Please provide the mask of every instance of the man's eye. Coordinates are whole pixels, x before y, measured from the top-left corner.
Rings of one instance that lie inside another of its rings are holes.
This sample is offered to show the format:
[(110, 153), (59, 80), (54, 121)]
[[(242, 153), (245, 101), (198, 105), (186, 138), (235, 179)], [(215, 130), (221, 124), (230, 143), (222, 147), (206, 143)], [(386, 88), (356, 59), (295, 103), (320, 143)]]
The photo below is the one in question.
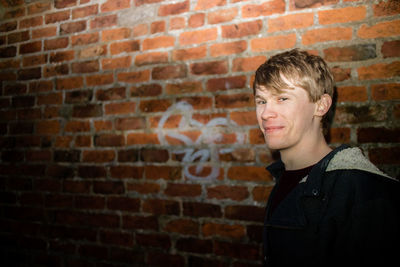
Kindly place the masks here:
[(264, 100), (257, 100), (256, 103), (258, 105), (262, 105), (266, 104), (266, 101)]
[(286, 97), (281, 97), (277, 99), (281, 102), (288, 100), (288, 98)]

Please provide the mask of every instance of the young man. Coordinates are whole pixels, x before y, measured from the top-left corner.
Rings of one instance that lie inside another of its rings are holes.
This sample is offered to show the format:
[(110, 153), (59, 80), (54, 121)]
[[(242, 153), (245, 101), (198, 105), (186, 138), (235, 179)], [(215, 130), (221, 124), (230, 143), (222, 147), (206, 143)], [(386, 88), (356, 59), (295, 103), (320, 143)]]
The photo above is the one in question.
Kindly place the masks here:
[(322, 125), (332, 104), (333, 88), (333, 78), (326, 63), (319, 57), (295, 49), (272, 57), (258, 68), (255, 75), (254, 88), (257, 120), (269, 149), (279, 151), (281, 159), (266, 168), (276, 179), (276, 184), (269, 198), (266, 210), (263, 238), (264, 246), (264, 264), (270, 266), (293, 264), (302, 265), (338, 265), (349, 264), (349, 266), (368, 264), (399, 263), (397, 254), (400, 242), (399, 195), (399, 182), (383, 173), (364, 157), (360, 149), (343, 145), (332, 150), (324, 138)]

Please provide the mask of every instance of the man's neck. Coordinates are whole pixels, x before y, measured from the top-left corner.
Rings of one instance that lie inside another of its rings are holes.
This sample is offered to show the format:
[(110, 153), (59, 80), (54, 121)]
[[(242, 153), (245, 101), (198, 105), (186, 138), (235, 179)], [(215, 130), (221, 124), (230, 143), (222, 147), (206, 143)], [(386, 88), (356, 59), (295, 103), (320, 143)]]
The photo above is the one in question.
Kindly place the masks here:
[(296, 170), (308, 167), (317, 163), (330, 152), (333, 150), (328, 146), (323, 136), (319, 136), (321, 137), (315, 139), (310, 143), (302, 144), (292, 148), (285, 150), (280, 150), (281, 159), (285, 165), (285, 170)]

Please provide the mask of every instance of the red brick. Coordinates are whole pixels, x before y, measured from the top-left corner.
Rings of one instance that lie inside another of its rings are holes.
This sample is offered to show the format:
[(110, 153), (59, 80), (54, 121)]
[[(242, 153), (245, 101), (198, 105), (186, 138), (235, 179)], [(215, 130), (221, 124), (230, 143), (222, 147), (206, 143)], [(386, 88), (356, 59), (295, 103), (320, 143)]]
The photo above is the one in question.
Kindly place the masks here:
[(41, 68), (39, 67), (36, 68), (20, 69), (17, 73), (19, 81), (20, 80), (30, 80), (39, 79), (42, 77), (41, 74)]
[(61, 126), (59, 122), (54, 120), (43, 120), (36, 123), (36, 133), (39, 134), (58, 134), (60, 131)]
[(364, 102), (368, 100), (367, 91), (365, 87), (363, 86), (345, 86), (341, 87), (338, 87), (337, 90), (338, 97), (337, 98), (337, 102), (347, 102), (349, 101), (354, 102)]
[(166, 26), (166, 25), (165, 21), (158, 21), (151, 23), (150, 28), (151, 35), (152, 34), (158, 33), (162, 32), (165, 32)]
[(107, 46), (105, 45), (99, 45), (95, 46), (91, 46), (83, 49), (78, 52), (78, 58), (82, 59), (87, 58), (98, 57), (103, 56), (107, 54)]
[(218, 35), (217, 30), (216, 28), (212, 28), (208, 29), (200, 30), (188, 32), (183, 32), (179, 37), (179, 42), (181, 46), (197, 44), (204, 43), (210, 41), (216, 40)]
[(140, 194), (156, 194), (160, 192), (160, 185), (156, 183), (128, 183), (127, 186), (127, 191), (130, 192), (136, 192)]
[(45, 54), (41, 55), (38, 55), (26, 57), (23, 58), (23, 66), (26, 67), (38, 65), (41, 65), (46, 64), (47, 60), (47, 55)]
[(187, 74), (186, 65), (168, 65), (170, 66), (160, 67), (155, 67), (152, 71), (152, 78), (155, 80), (160, 80), (171, 79), (182, 78), (186, 77)]
[(190, 6), (190, 2), (187, 0), (186, 1), (172, 4), (162, 5), (159, 7), (158, 16), (165, 16), (181, 14), (189, 11)]
[(248, 198), (249, 194), (248, 190), (246, 187), (242, 186), (235, 186), (220, 185), (220, 186), (207, 187), (207, 196), (208, 198), (225, 199), (229, 199), (237, 201), (242, 201)]
[(203, 13), (196, 13), (198, 14), (191, 15), (189, 18), (188, 22), (188, 26), (192, 28), (200, 27), (204, 25), (205, 18), (205, 14)]
[(55, 8), (60, 9), (69, 7), (76, 6), (77, 2), (77, 0), (55, 0), (54, 3)]
[(127, 135), (127, 145), (137, 145), (142, 144), (140, 145), (149, 144), (159, 144), (158, 138), (157, 134), (139, 133), (132, 133)]
[(73, 60), (75, 56), (75, 52), (71, 50), (70, 51), (66, 51), (54, 52), (50, 54), (50, 63), (57, 63), (67, 61), (69, 61)]
[(97, 33), (93, 33), (81, 34), (75, 35), (71, 37), (71, 44), (74, 46), (81, 45), (85, 45), (93, 43), (97, 43), (99, 40), (99, 33), (95, 32)]
[(194, 63), (190, 65), (191, 73), (197, 75), (207, 75), (220, 74), (224, 74), (228, 72), (228, 66), (226, 61), (210, 61), (212, 62), (208, 62)]
[(130, 32), (131, 32), (129, 28), (118, 28), (114, 29), (104, 30), (102, 33), (102, 40), (103, 42), (119, 40), (125, 39), (130, 37)]
[(71, 34), (84, 31), (86, 30), (86, 21), (75, 21), (77, 22), (64, 23), (60, 25), (60, 33), (61, 35), (66, 34)]
[(394, 40), (396, 41), (391, 41), (385, 42), (383, 43), (381, 51), (384, 57), (384, 58), (391, 57), (399, 57), (400, 55), (400, 40)]
[(92, 150), (94, 151), (89, 150), (87, 151), (83, 151), (83, 156), (82, 158), (83, 162), (92, 162), (101, 163), (112, 162), (115, 158), (115, 152), (111, 150)]
[(377, 148), (369, 149), (368, 154), (370, 160), (375, 164), (400, 164), (400, 150), (396, 147), (389, 147), (387, 148)]
[(73, 9), (72, 12), (72, 19), (75, 19), (82, 18), (98, 14), (98, 4), (94, 4), (94, 5), (87, 6), (79, 8)]
[(36, 16), (38, 17), (33, 17), (25, 19), (22, 19), (19, 24), (19, 28), (26, 28), (35, 27), (43, 25), (43, 17), (41, 16)]
[(152, 96), (155, 96), (163, 94), (162, 93), (162, 88), (160, 85), (156, 84), (146, 84), (136, 87), (134, 86), (130, 88), (130, 95), (133, 97)]
[(86, 121), (68, 121), (65, 126), (65, 131), (68, 132), (89, 132), (90, 130), (90, 122)]
[(200, 195), (201, 195), (201, 185), (191, 184), (173, 184), (169, 183), (166, 188), (164, 193), (168, 196), (170, 196), (177, 197), (175, 196), (184, 197), (196, 197)]
[(192, 82), (185, 82), (177, 84), (167, 84), (166, 89), (166, 93), (169, 94), (179, 94), (190, 93), (201, 92), (202, 90), (202, 84), (199, 82), (194, 81)]
[(374, 79), (389, 78), (397, 76), (400, 76), (400, 61), (395, 61), (391, 63), (379, 63), (364, 67), (361, 67), (357, 69), (358, 74), (360, 80), (369, 80)]
[(125, 139), (123, 135), (113, 134), (103, 134), (95, 136), (94, 141), (95, 146), (106, 147), (112, 147), (123, 146), (125, 143)]
[(220, 6), (222, 6), (226, 5), (227, 0), (198, 0), (196, 5), (195, 10), (205, 10)]
[(340, 124), (353, 123), (376, 122), (381, 122), (387, 120), (388, 114), (387, 106), (379, 105), (364, 105), (360, 106), (337, 106), (335, 113), (335, 122)]
[(169, 236), (164, 234), (136, 234), (136, 243), (141, 246), (150, 247), (155, 247), (162, 248), (166, 250), (168, 250), (171, 246), (171, 241)]
[(130, 7), (130, 0), (108, 0), (108, 1), (101, 5), (101, 12), (109, 12), (117, 10), (125, 9)]
[(186, 219), (175, 219), (177, 220), (172, 220), (167, 223), (163, 229), (169, 233), (176, 233), (184, 235), (195, 235), (197, 236), (199, 232), (199, 224), (196, 222), (192, 220)]
[(378, 38), (385, 37), (396, 36), (400, 35), (400, 20), (392, 20), (394, 21), (380, 22), (371, 26), (369, 26), (365, 24), (361, 25), (360, 29), (358, 30), (357, 35), (361, 38), (365, 39), (372, 38)]
[(61, 104), (63, 100), (63, 97), (61, 92), (57, 92), (59, 93), (50, 93), (45, 95), (41, 95), (37, 97), (37, 105), (54, 105)]
[(150, 79), (150, 71), (148, 70), (142, 70), (144, 71), (133, 72), (129, 72), (119, 73), (117, 76), (119, 81), (123, 82), (134, 83), (149, 81)]
[(172, 104), (170, 100), (164, 100), (161, 99), (157, 100), (144, 100), (140, 101), (140, 110), (143, 112), (163, 112), (167, 110), (169, 106), (173, 105)]
[(207, 223), (203, 224), (202, 229), (203, 237), (216, 236), (233, 239), (238, 239), (242, 238), (246, 235), (245, 230), (246, 230), (244, 226), (236, 224), (237, 225), (231, 225), (225, 224), (215, 223), (209, 222), (211, 223)]
[(237, 17), (238, 13), (238, 9), (234, 7), (235, 8), (232, 8), (210, 12), (207, 15), (207, 20), (209, 24), (217, 24), (227, 22), (232, 20)]
[(150, 53), (142, 53), (137, 55), (135, 59), (135, 63), (138, 67), (139, 66), (150, 64), (164, 63), (168, 62), (168, 53), (166, 52), (154, 52)]
[(270, 0), (272, 1), (268, 1), (261, 4), (252, 4), (246, 5), (242, 7), (242, 14), (243, 18), (255, 17), (262, 16), (268, 16), (273, 14), (282, 13), (285, 11), (285, 1), (283, 0)]
[(71, 67), (73, 73), (87, 73), (98, 72), (99, 70), (99, 62), (96, 60), (91, 60), (93, 61), (89, 61), (72, 63)]
[(32, 30), (32, 39), (48, 37), (52, 37), (57, 35), (57, 28), (56, 26), (53, 26), (49, 27)]
[(100, 240), (103, 244), (107, 244), (114, 245), (121, 247), (131, 247), (135, 244), (134, 243), (133, 233), (129, 232), (130, 233), (116, 231), (102, 230), (100, 233)]
[(143, 201), (142, 208), (143, 212), (144, 212), (156, 215), (160, 215), (164, 214), (169, 215), (179, 215), (180, 213), (180, 203), (174, 200), (156, 199), (144, 199)]
[(316, 29), (310, 30), (304, 33), (302, 37), (302, 43), (305, 45), (309, 45), (314, 44), (320, 42), (336, 41), (345, 40), (351, 40), (352, 36), (352, 28), (334, 27), (336, 28), (326, 28)]
[(349, 68), (344, 69), (339, 67), (335, 67), (331, 68), (331, 71), (335, 81), (337, 82), (346, 80), (350, 78), (351, 76), (351, 69)]
[(245, 111), (241, 112), (237, 111), (239, 112), (232, 112), (230, 113), (230, 117), (233, 121), (239, 125), (257, 125), (257, 121), (256, 116), (254, 111)]
[(271, 175), (265, 171), (265, 167), (249, 166), (234, 166), (229, 169), (227, 174), (229, 178), (233, 180), (252, 181), (258, 181), (265, 182), (272, 181)]
[[(265, 210), (264, 207), (260, 207), (243, 205), (229, 205), (225, 207), (225, 217), (228, 219), (240, 220), (251, 221), (263, 222), (264, 218), (264, 214)], [(265, 172), (265, 167), (264, 170)]]
[(54, 50), (58, 49), (65, 48), (68, 46), (69, 41), (67, 37), (63, 37), (61, 38), (46, 40), (44, 42), (44, 49), (47, 50)]
[(371, 94), (373, 99), (378, 101), (387, 100), (393, 100), (400, 99), (400, 85), (396, 83), (393, 83), (389, 84), (382, 84), (372, 85), (371, 88)]
[(141, 50), (140, 49), (140, 45), (139, 41), (135, 40), (131, 41), (128, 41), (116, 43), (112, 43), (110, 46), (110, 50), (112, 56), (113, 55), (124, 53), (127, 53), (137, 51)]
[(117, 57), (102, 59), (101, 63), (102, 65), (102, 69), (106, 70), (123, 68), (127, 68), (131, 66), (132, 59), (131, 56), (124, 56), (126, 57), (115, 58)]
[(280, 17), (276, 18), (272, 18), (268, 20), (268, 32), (272, 32), (283, 31), (294, 29), (304, 28), (312, 26), (314, 23), (314, 14), (312, 13), (301, 13), (299, 14), (293, 14)]
[(235, 76), (233, 77), (221, 78), (217, 78), (209, 79), (207, 82), (207, 91), (216, 92), (214, 91), (225, 90), (240, 88), (244, 88), (246, 86), (247, 80), (246, 76)]
[(214, 243), (214, 251), (216, 255), (222, 255), (226, 257), (237, 258), (243, 259), (256, 260), (260, 258), (260, 254), (259, 252), (260, 250), (258, 245), (252, 244), (241, 244), (229, 242), (225, 242), (219, 241)]
[(122, 217), (122, 228), (127, 229), (140, 229), (157, 230), (158, 228), (158, 222), (157, 217), (153, 216), (134, 216), (126, 215)]
[(256, 201), (266, 203), (273, 188), (273, 186), (255, 186), (253, 190), (252, 191), (253, 199)]
[(8, 34), (7, 38), (9, 44), (17, 43), (27, 41), (30, 39), (29, 32), (30, 31), (21, 31), (17, 32)]
[(337, 9), (318, 11), (319, 23), (323, 25), (329, 24), (340, 23), (346, 23), (354, 21), (359, 21), (365, 19), (366, 15), (366, 7), (364, 6), (361, 6), (357, 7), (349, 7)]
[(247, 49), (247, 42), (245, 41), (237, 41), (235, 42), (225, 43), (221, 43), (215, 44), (210, 46), (210, 54), (212, 57), (216, 57), (229, 55), (233, 54), (237, 55), (243, 52)]
[(145, 39), (142, 44), (142, 49), (144, 50), (148, 50), (162, 48), (171, 47), (173, 46), (175, 42), (175, 38), (171, 36), (161, 36), (152, 38), (148, 39)]
[(215, 101), (217, 109), (218, 108), (230, 108), (249, 107), (253, 107), (254, 105), (254, 98), (252, 93), (238, 93), (240, 94), (219, 95), (215, 97)]
[(180, 49), (174, 50), (172, 55), (172, 59), (176, 61), (184, 61), (194, 59), (200, 59), (206, 57), (207, 53), (207, 49), (206, 46), (199, 46), (195, 47), (186, 49)]
[(87, 104), (85, 105), (74, 105), (73, 108), (72, 112), (72, 116), (78, 118), (87, 118), (98, 117), (102, 116), (102, 106), (99, 104)]
[(117, 16), (115, 13), (114, 15), (110, 15), (101, 17), (97, 17), (91, 21), (90, 22), (90, 28), (92, 29), (101, 28), (105, 28), (115, 26), (117, 25)]
[(336, 47), (328, 48), (324, 50), (325, 60), (333, 62), (342, 61), (355, 61), (371, 59), (376, 57), (376, 44), (367, 44), (365, 45), (355, 45), (343, 47)]
[(138, 212), (140, 208), (140, 200), (135, 198), (125, 197), (113, 197), (109, 196), (107, 200), (107, 207), (112, 210), (120, 210), (134, 212)]
[(115, 88), (111, 88), (102, 90), (97, 90), (96, 95), (96, 99), (101, 101), (114, 100), (120, 100), (125, 99), (126, 95), (126, 88), (124, 87), (113, 87)]
[(184, 28), (186, 24), (185, 18), (181, 17), (174, 17), (170, 18), (170, 25), (169, 29), (171, 30), (175, 30)]
[(296, 35), (294, 34), (290, 34), (288, 35), (281, 35), (268, 37), (252, 39), (250, 43), (250, 44), (252, 51), (258, 52), (274, 50), (294, 48), (296, 44)]
[(202, 240), (194, 238), (181, 238), (176, 241), (176, 245), (175, 246), (178, 251), (191, 252), (191, 253), (204, 254), (208, 254), (212, 252), (213, 250), (213, 244), (211, 240)]
[(360, 143), (399, 143), (400, 141), (400, 129), (398, 128), (389, 129), (387, 128), (368, 127), (366, 128), (358, 128), (357, 131), (357, 141)]
[(51, 9), (51, 3), (42, 3), (38, 2), (40, 3), (34, 3), (30, 5), (27, 7), (28, 15), (36, 14), (38, 13), (42, 13)]
[(134, 102), (123, 102), (121, 103), (110, 103), (105, 105), (105, 109), (106, 115), (123, 114), (127, 114), (136, 112), (135, 111), (136, 103)]
[[(15, 9), (6, 9), (4, 13), (2, 13), (2, 19), (5, 20), (10, 19), (14, 19), (22, 17), (26, 14), (25, 11), (25, 7), (22, 6), (22, 7)], [(15, 21), (15, 25), (12, 21), (11, 24), (14, 24), (16, 29), (17, 24)], [(2, 5), (4, 2), (3, 0)]]
[(396, 15), (400, 13), (400, 6), (397, 0), (389, 0), (387, 1), (381, 1), (377, 4), (373, 6), (373, 11), (375, 16), (387, 16)]
[[(307, 8), (323, 6), (335, 4), (339, 2), (339, 0), (291, 0), (290, 3), (290, 9), (293, 10)], [(343, 0), (346, 1), (355, 1), (353, 0)], [(354, 0), (356, 1), (358, 0)]]
[(135, 37), (145, 35), (147, 34), (149, 29), (148, 30), (148, 25), (146, 24), (140, 24), (133, 27), (133, 36)]
[(107, 131), (112, 130), (112, 122), (110, 121), (96, 121), (94, 122), (94, 126), (96, 130), (97, 131)]
[(156, 3), (162, 2), (165, 0), (136, 0), (134, 1), (136, 6), (140, 6), (142, 5)]
[[(17, 48), (14, 46), (10, 46), (8, 47), (0, 48), (0, 58), (8, 58), (15, 57), (17, 53)], [(2, 79), (4, 78), (2, 77), (1, 77)]]
[(113, 78), (113, 74), (98, 74), (100, 75), (87, 76), (86, 78), (86, 82), (88, 86), (93, 86), (110, 84), (114, 82)]
[(257, 70), (258, 67), (265, 62), (267, 58), (264, 56), (253, 56), (255, 57), (239, 58), (235, 58), (233, 61), (233, 65), (232, 70), (235, 71), (253, 71)]
[(56, 23), (62, 21), (68, 20), (70, 17), (70, 11), (66, 10), (68, 11), (61, 11), (48, 14), (45, 15), (45, 23), (48, 24)]
[(42, 42), (40, 41), (36, 41), (32, 42), (20, 45), (19, 52), (21, 54), (25, 54), (39, 52), (42, 50)]
[(263, 24), (261, 20), (255, 20), (257, 21), (245, 22), (241, 23), (232, 25), (222, 26), (222, 37), (225, 38), (242, 38), (250, 35), (254, 35), (259, 33), (261, 29)]
[(350, 135), (351, 133), (349, 128), (330, 128), (329, 133), (329, 142), (332, 143), (339, 143), (341, 144), (350, 142)]
[(167, 162), (169, 158), (169, 154), (168, 150), (164, 149), (150, 148), (142, 148), (140, 152), (140, 157), (142, 161), (147, 162)]

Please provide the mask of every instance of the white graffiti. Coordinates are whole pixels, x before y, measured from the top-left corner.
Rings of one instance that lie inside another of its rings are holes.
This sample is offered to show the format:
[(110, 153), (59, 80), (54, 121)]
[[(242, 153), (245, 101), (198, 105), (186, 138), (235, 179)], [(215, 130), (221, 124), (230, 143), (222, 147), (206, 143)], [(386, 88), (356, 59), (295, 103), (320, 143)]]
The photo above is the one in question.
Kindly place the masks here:
[[(159, 122), (157, 130), (160, 144), (165, 145), (170, 145), (167, 137), (179, 140), (185, 147), (172, 152), (176, 154), (183, 154), (182, 162), (187, 163), (198, 162), (194, 174), (189, 171), (190, 164), (184, 165), (184, 173), (187, 178), (193, 180), (215, 180), (219, 175), (221, 168), (212, 163), (211, 170), (207, 175), (203, 176), (201, 174), (207, 162), (219, 163), (219, 154), (231, 153), (234, 149), (232, 147), (218, 149), (215, 144), (223, 139), (222, 131), (237, 125), (234, 121), (221, 117), (213, 118), (205, 124), (193, 119), (193, 107), (184, 100), (173, 105), (164, 113)], [(169, 129), (164, 127), (167, 121), (173, 114), (181, 114), (182, 118), (177, 129)], [(187, 130), (193, 130), (198, 129), (201, 133), (195, 141), (181, 133)], [(236, 139), (236, 144), (244, 144), (245, 135), (235, 129)]]

